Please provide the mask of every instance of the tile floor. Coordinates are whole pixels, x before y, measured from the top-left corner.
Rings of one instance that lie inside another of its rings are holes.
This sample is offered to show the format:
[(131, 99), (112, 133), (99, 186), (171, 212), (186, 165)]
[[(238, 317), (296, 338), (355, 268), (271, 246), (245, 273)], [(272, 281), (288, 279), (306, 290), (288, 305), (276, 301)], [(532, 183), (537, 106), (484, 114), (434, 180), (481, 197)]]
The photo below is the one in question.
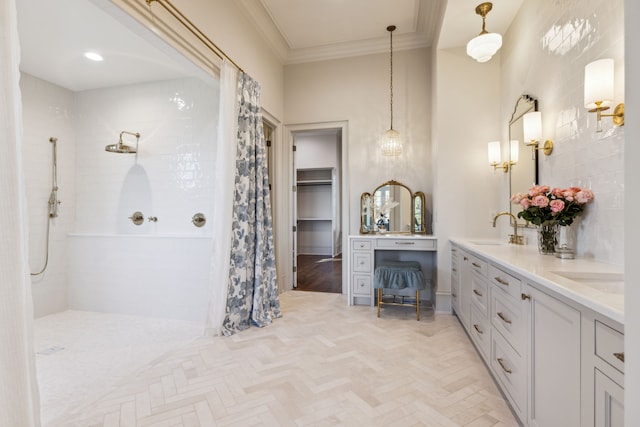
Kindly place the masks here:
[[(377, 318), (374, 307), (348, 307), (344, 295), (291, 291), (280, 295), (284, 316), (265, 328), (253, 328), (231, 337), (192, 338), (192, 330), (187, 326), (181, 339), (168, 339), (163, 349), (142, 343), (136, 334), (109, 359), (115, 363), (123, 352), (148, 354), (122, 371), (113, 366), (111, 381), (104, 374), (98, 392), (91, 393), (88, 385), (75, 386), (63, 376), (56, 379), (55, 357), (67, 351), (82, 354), (84, 350), (71, 348), (45, 356), (40, 354), (38, 366), (44, 389), (58, 384), (54, 393), (44, 394), (43, 406), (49, 405), (63, 394), (67, 396), (84, 395), (48, 419), (44, 427), (63, 426), (332, 426), (514, 426), (518, 425), (455, 316), (425, 313), (417, 323), (412, 309), (404, 307), (385, 307), (381, 318)], [(81, 328), (95, 328), (83, 321)], [(91, 332), (98, 343), (100, 334)], [(49, 357), (46, 365), (39, 361)]]

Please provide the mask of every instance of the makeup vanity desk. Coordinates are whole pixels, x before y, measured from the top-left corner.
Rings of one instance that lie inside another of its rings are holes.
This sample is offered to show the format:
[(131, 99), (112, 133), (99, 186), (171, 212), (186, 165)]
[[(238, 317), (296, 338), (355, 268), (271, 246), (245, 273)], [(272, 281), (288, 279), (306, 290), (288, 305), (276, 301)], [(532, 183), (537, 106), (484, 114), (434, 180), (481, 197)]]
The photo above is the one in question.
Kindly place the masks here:
[[(427, 306), (434, 304), (433, 297), (435, 293), (433, 288), (436, 281), (436, 260), (437, 238), (431, 235), (399, 234), (364, 234), (364, 235), (349, 235), (349, 253), (348, 266), (349, 276), (348, 297), (349, 305), (376, 305), (376, 298), (373, 286), (375, 268), (378, 263), (392, 261), (415, 261), (419, 263), (426, 281), (426, 289), (420, 293), (420, 305)], [(397, 290), (399, 295), (405, 293), (409, 295), (414, 294), (415, 290), (407, 288), (403, 290)]]

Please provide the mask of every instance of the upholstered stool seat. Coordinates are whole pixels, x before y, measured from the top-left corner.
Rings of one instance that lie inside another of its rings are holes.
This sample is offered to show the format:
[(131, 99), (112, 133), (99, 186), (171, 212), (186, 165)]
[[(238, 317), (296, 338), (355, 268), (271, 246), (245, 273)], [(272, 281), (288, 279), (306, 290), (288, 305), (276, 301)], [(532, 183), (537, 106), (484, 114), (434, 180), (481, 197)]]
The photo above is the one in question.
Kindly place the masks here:
[[(411, 261), (386, 261), (377, 263), (374, 274), (374, 286), (377, 290), (378, 304), (378, 316), (379, 318), (382, 304), (397, 305), (407, 305), (416, 307), (416, 316), (418, 321), (420, 314), (420, 290), (426, 289), (426, 282), (419, 262)], [(415, 289), (415, 303), (405, 302), (405, 297), (400, 294), (401, 299), (399, 303), (395, 295), (393, 295), (393, 299), (390, 303), (384, 301), (383, 289)]]

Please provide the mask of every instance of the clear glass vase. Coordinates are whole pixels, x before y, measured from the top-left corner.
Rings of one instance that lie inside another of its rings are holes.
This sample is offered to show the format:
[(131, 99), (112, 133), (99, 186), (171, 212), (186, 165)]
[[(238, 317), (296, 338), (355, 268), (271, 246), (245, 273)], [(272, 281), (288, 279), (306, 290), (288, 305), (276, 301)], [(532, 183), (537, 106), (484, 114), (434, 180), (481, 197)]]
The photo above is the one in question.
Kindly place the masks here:
[(558, 224), (554, 221), (546, 221), (537, 227), (538, 247), (539, 253), (544, 254), (555, 254), (556, 236)]
[(555, 257), (563, 259), (574, 259), (575, 257), (577, 242), (577, 226), (575, 222), (570, 225), (557, 227), (555, 249)]

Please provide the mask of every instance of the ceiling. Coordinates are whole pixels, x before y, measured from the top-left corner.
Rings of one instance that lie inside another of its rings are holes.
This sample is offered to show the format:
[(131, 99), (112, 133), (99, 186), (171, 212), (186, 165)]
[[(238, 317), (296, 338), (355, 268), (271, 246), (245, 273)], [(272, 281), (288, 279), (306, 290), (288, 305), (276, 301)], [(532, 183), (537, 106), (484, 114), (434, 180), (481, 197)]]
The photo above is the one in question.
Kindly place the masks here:
[[(396, 25), (393, 40), (394, 51), (435, 45), (439, 48), (460, 47), (480, 32), (482, 21), (474, 10), (478, 0), (235, 0), (240, 9), (253, 23), (270, 45), (283, 64), (289, 64), (384, 52), (389, 50), (388, 25)], [(74, 91), (174, 78), (202, 72), (107, 0), (16, 0), (23, 71)], [(487, 17), (487, 29), (491, 32), (505, 33), (523, 0), (493, 0), (493, 9)], [(81, 54), (88, 50), (95, 50), (105, 55), (105, 62), (90, 63)]]

